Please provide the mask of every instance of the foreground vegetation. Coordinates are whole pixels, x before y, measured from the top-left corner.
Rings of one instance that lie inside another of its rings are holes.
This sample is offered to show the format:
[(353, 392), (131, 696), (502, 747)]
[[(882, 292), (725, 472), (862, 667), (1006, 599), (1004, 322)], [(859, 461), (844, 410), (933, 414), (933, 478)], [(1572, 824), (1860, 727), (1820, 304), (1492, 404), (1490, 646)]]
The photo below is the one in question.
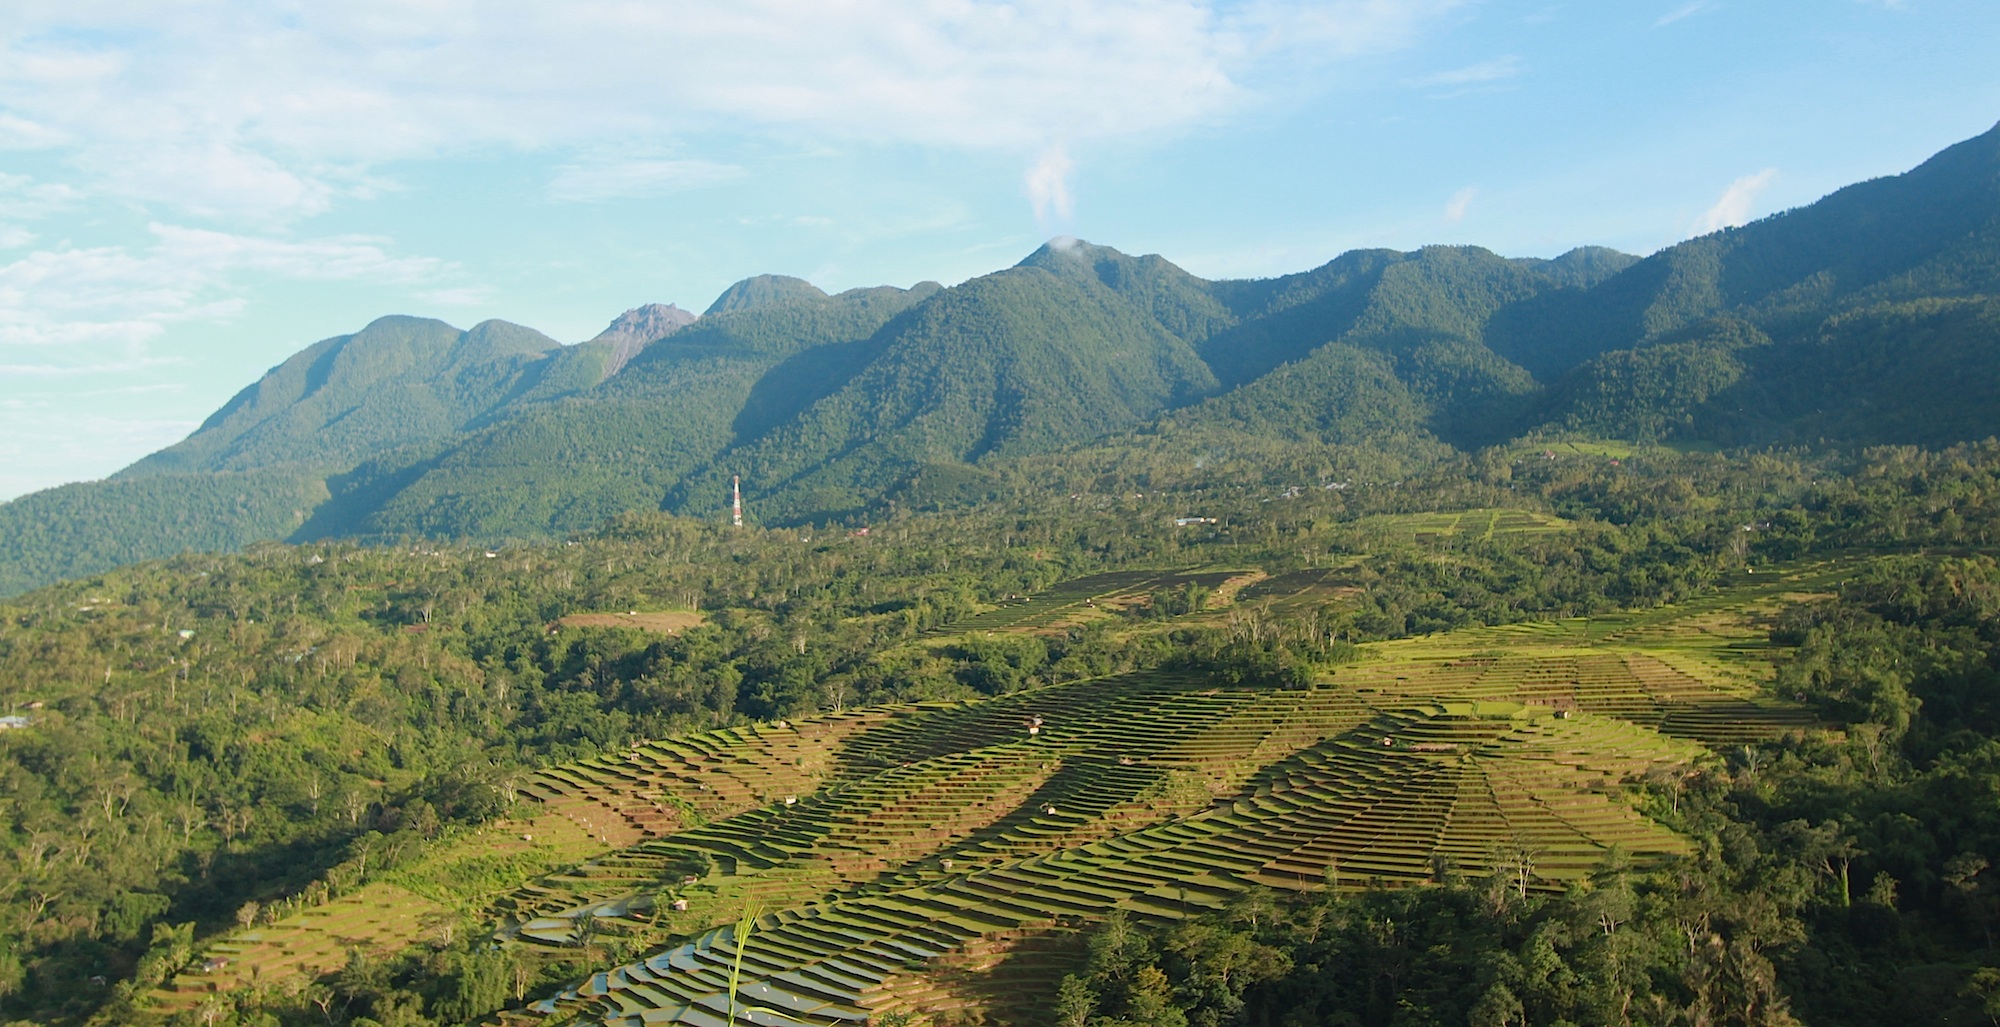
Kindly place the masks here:
[[(781, 904), (853, 887), (859, 871), (760, 878), (769, 895), (718, 888), (638, 933), (491, 945), (494, 929), (545, 913), (519, 890), (630, 846), (813, 792), (811, 752), (796, 754), (797, 791), (663, 797), (652, 829), (536, 789), (551, 769), (689, 732), (844, 714), (881, 703), (994, 698), (1132, 673), (1257, 694), (1397, 689), (1383, 661), (1460, 659), (1541, 644), (1551, 659), (1653, 630), (1613, 612), (1679, 603), (1669, 635), (1716, 633), (1701, 604), (1737, 595), (1725, 647), (1660, 658), (1735, 695), (1812, 711), (1750, 739), (1691, 733), (1714, 752), (1673, 773), (1636, 773), (1639, 809), (1685, 842), (1576, 875), (1503, 874), (1485, 857), (1413, 867), (1414, 890), (1310, 879), (1093, 927), (1095, 914), (1052, 926), (1041, 974), (1068, 1022), (1285, 1022), (1286, 1010), (1314, 1008), (1319, 1022), (1877, 1022), (1894, 1012), (1971, 1023), (2000, 1005), (1989, 861), (1999, 855), (1994, 691), (2000, 446), (1883, 451), (1858, 459), (1497, 451), (1391, 484), (1102, 494), (1077, 484), (1013, 506), (897, 515), (860, 533), (843, 529), (732, 530), (661, 516), (629, 516), (571, 541), (506, 548), (281, 546), (132, 567), (12, 600), (0, 625), (0, 707), (28, 724), (0, 732), (0, 1022), (446, 1023), (471, 1021), (737, 917), (746, 898)], [(297, 958), (225, 995), (172, 988), (223, 950), (265, 940)], [(1241, 776), (1162, 780), (1145, 816), (1177, 817), (1253, 782)], [(998, 816), (1057, 769), (1006, 762), (985, 799)], [(1590, 616), (1575, 638), (1435, 633)], [(673, 630), (562, 625), (587, 613), (618, 614)], [(1836, 557), (1835, 571), (1767, 587), (1757, 583)], [(1304, 752), (1359, 724), (1332, 718), (1326, 734), (1283, 743)], [(1071, 601), (1055, 585), (1098, 576)]]

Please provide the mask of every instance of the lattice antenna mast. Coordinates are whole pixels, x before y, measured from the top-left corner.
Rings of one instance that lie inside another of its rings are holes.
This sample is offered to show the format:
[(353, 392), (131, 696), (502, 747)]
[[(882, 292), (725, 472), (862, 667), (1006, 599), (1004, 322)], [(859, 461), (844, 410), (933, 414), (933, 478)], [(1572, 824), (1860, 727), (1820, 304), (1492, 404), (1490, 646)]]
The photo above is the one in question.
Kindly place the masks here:
[(740, 476), (732, 476), (732, 526), (739, 527), (743, 526), (742, 503), (740, 485)]

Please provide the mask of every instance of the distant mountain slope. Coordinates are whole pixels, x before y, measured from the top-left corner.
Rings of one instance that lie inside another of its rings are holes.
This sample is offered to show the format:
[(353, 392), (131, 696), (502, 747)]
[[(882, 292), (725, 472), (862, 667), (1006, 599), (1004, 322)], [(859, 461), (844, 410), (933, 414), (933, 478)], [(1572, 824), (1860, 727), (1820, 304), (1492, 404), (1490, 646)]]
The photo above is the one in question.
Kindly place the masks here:
[(1643, 439), (1697, 439), (1727, 445), (1802, 444), (1911, 444), (1937, 446), (2000, 435), (2000, 297), (1990, 295), (1874, 304), (1829, 318), (1812, 333), (1778, 342), (1745, 321), (1724, 317), (1703, 324), (1666, 343), (1600, 355), (1567, 375), (1547, 395), (1541, 417), (1569, 431)]
[(561, 345), (536, 331), (501, 321), (486, 321), (465, 332), (430, 318), (384, 317), (355, 334), (322, 340), (279, 365), (223, 406), (187, 439), (137, 462), (106, 481), (72, 484), (0, 504), (0, 595), (138, 560), (195, 549), (223, 550), (293, 533), (330, 497), (327, 478), (386, 451), (436, 446), (537, 383)]
[(1187, 341), (1153, 314), (1160, 312), (1180, 331), (1199, 332), (1223, 314), (1182, 271), (1163, 261), (1136, 261), (1100, 247), (1045, 247), (1018, 266), (940, 292), (890, 324), (846, 359), (845, 378), (830, 371), (822, 380), (841, 383), (762, 436), (735, 447), (676, 491), (669, 504), (696, 511), (716, 506), (728, 475), (742, 474), (769, 511), (798, 517), (856, 510), (873, 500), (890, 481), (924, 463), (978, 460), (982, 456), (1047, 451), (1143, 423), (1159, 413), (1212, 391), (1216, 381)]
[(1490, 343), (1556, 385), (1530, 420), (1545, 427), (1641, 438), (1683, 438), (1732, 445), (1804, 442), (1937, 444), (2000, 432), (1989, 371), (2000, 351), (2000, 332), (1980, 298), (2000, 294), (2000, 126), (1948, 149), (1908, 173), (1846, 187), (1809, 206), (1669, 247), (1584, 293), (1551, 295), (1501, 311), (1487, 330)]
[(1681, 243), (1646, 258), (1588, 290), (1553, 294), (1499, 312), (1487, 330), (1487, 342), (1500, 354), (1546, 380), (1600, 352), (1639, 346), (1729, 310), (1774, 335), (1806, 332), (1828, 315), (1872, 302), (1994, 291), (2000, 284), (2000, 126), (1982, 135), (1948, 148), (1910, 172), (1848, 186), (1811, 205)]
[(827, 298), (824, 292), (805, 280), (787, 276), (767, 275), (754, 276), (736, 283), (723, 292), (704, 313), (704, 316), (731, 313), (765, 306), (801, 302), (815, 302)]
[(618, 372), (592, 388), (545, 401), (518, 403), (444, 449), (398, 468), (374, 466), (307, 528), (308, 535), (473, 535), (492, 539), (581, 531), (627, 509), (658, 509), (670, 490), (736, 439), (736, 424), (754, 400), (781, 408), (800, 400), (756, 391), (771, 370), (811, 350), (841, 350), (866, 340), (891, 319), (936, 289), (928, 284), (911, 290), (866, 288), (830, 297), (818, 290), (711, 314), (648, 346)]
[(1175, 418), (1182, 425), (1210, 424), (1277, 437), (1338, 443), (1378, 442), (1433, 435), (1455, 441), (1474, 441), (1488, 436), (1537, 385), (1529, 374), (1484, 346), (1484, 327), (1498, 310), (1554, 292), (1581, 289), (1568, 283), (1589, 278), (1592, 268), (1620, 263), (1606, 254), (1569, 254), (1552, 261), (1509, 260), (1478, 247), (1429, 247), (1409, 255), (1379, 250), (1346, 255), (1305, 276), (1295, 276), (1261, 299), (1261, 314), (1206, 340), (1203, 354), (1227, 376), (1255, 375), (1235, 389)]
[(500, 321), (486, 321), (465, 332), (431, 319), (383, 317), (356, 334), (324, 340), (284, 362), (235, 397), (186, 440), (143, 459), (121, 472), (121, 476), (202, 471), (231, 471), (289, 465), (343, 469), (381, 449), (442, 438), (533, 382), (540, 365), (560, 344), (534, 330)]
[(590, 342), (565, 347), (530, 329), (491, 320), (464, 332), (435, 321), (395, 316), (305, 349), (236, 397), (191, 436), (103, 482), (69, 486), (0, 506), (0, 590), (189, 547), (232, 547), (260, 537), (431, 535), (505, 539), (580, 531), (628, 508), (718, 512), (731, 476), (741, 475), (755, 515), (776, 522), (871, 516), (892, 501), (979, 502), (1012, 488), (1179, 487), (1413, 467), (1460, 447), (1567, 434), (1741, 445), (1939, 444), (2000, 433), (2000, 126), (1900, 175), (1848, 186), (1809, 206), (1672, 246), (1643, 259), (1589, 246), (1549, 259), (1510, 259), (1473, 246), (1351, 251), (1309, 271), (1261, 281), (1206, 281), (1155, 255), (1133, 256), (1075, 239), (1054, 240), (1012, 267), (958, 284), (825, 292), (805, 280), (765, 274), (731, 285), (698, 318), (674, 306), (630, 310)]
[(188, 474), (153, 474), (66, 485), (23, 496), (0, 506), (0, 595), (13, 595), (56, 581), (86, 576), (117, 566), (189, 551), (229, 551), (259, 540), (287, 537), (304, 523), (309, 513), (329, 497), (320, 479), (281, 470)]

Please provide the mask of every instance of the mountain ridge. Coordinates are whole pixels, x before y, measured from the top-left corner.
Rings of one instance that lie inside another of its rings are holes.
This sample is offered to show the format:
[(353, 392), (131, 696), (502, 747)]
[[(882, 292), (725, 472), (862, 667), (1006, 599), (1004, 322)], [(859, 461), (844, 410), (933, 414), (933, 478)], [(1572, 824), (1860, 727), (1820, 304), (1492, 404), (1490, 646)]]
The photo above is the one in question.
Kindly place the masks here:
[[(2000, 292), (2000, 125), (1899, 174), (1847, 186), (1814, 203), (1639, 256), (1582, 246), (1552, 258), (1508, 258), (1474, 245), (1350, 251), (1308, 270), (1271, 279), (1206, 281), (1156, 254), (1135, 256), (1078, 239), (1052, 239), (1012, 266), (948, 287), (932, 282), (829, 293), (800, 278), (759, 274), (731, 285), (700, 315), (655, 303), (623, 313), (592, 340), (568, 347), (526, 327), (488, 320), (463, 331), (435, 320), (392, 316), (304, 348), (236, 395), (185, 440), (133, 463), (110, 482), (168, 476), (180, 485), (138, 512), (107, 483), (85, 483), (0, 504), (0, 526), (66, 516), (104, 537), (0, 543), (0, 593), (100, 567), (185, 544), (227, 548), (285, 529), (310, 536), (528, 538), (585, 530), (626, 509), (712, 514), (738, 475), (758, 514), (779, 523), (871, 517), (917, 479), (994, 482), (1000, 468), (1058, 464), (1125, 445), (1164, 459), (1176, 439), (1259, 452), (1287, 467), (1354, 459), (1422, 462), (1511, 440), (1579, 435), (1718, 446), (1940, 444), (2000, 433), (2000, 322), (1988, 297)], [(241, 530), (180, 531), (213, 494), (242, 496)], [(273, 484), (234, 493), (223, 476), (248, 474)]]

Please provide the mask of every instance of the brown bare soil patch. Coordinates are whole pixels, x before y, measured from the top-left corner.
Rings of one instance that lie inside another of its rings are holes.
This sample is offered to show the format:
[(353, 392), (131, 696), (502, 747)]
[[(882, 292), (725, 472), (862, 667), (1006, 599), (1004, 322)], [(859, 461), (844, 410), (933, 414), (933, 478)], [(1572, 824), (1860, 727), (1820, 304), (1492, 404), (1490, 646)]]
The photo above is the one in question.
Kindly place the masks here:
[(1270, 577), (1268, 573), (1260, 569), (1253, 570), (1230, 577), (1216, 587), (1209, 597), (1207, 605), (1211, 608), (1222, 608), (1233, 604), (1241, 591)]
[(656, 612), (583, 613), (568, 615), (559, 619), (558, 623), (566, 627), (627, 627), (669, 634), (674, 634), (705, 623), (705, 617), (698, 613), (676, 611)]

